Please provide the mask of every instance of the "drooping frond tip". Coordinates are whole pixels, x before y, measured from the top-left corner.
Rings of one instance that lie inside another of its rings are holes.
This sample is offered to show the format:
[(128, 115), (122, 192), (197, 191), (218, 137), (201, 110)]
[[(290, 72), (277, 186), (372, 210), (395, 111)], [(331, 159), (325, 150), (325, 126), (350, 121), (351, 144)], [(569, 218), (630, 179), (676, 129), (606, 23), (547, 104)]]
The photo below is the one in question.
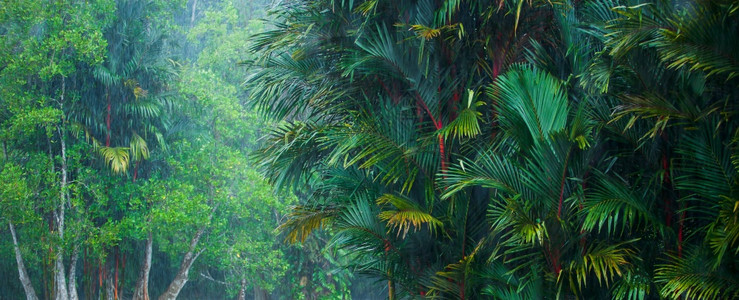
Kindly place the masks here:
[(103, 146), (98, 149), (99, 154), (103, 157), (106, 165), (108, 165), (113, 173), (119, 174), (125, 172), (128, 168), (129, 163), (130, 159), (128, 147), (107, 147)]
[(280, 225), (276, 230), (287, 234), (285, 240), (291, 243), (296, 243), (299, 239), (301, 243), (315, 230), (322, 228), (328, 223), (337, 211), (335, 209), (319, 208), (311, 208), (303, 206), (294, 206), (288, 215), (287, 221)]

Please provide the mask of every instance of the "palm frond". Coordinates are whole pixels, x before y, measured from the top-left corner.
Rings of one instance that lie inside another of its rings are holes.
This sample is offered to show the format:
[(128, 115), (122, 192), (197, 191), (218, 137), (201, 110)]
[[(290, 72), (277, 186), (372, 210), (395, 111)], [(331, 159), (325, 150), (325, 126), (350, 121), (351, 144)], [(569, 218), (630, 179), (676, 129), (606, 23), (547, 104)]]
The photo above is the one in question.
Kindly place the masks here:
[(492, 234), (501, 234), (501, 244), (506, 246), (515, 248), (513, 252), (520, 250), (518, 246), (529, 248), (536, 246), (541, 246), (549, 237), (548, 229), (545, 223), (533, 208), (533, 204), (528, 201), (521, 200), (521, 196), (517, 195), (510, 198), (503, 198), (491, 203), (488, 212), (488, 216), (491, 222)]
[(635, 240), (618, 243), (593, 242), (586, 250), (581, 259), (577, 259), (572, 262), (570, 267), (574, 275), (576, 281), (579, 287), (583, 287), (587, 285), (587, 279), (592, 273), (596, 276), (599, 285), (608, 285), (616, 279), (616, 276), (622, 276), (631, 266), (631, 261), (637, 259), (635, 251), (625, 246), (636, 241)]
[(432, 279), (432, 286), (429, 287), (429, 298), (435, 299), (436, 297), (443, 296), (447, 297), (451, 296), (458, 300), (466, 295), (469, 295), (469, 291), (470, 285), (468, 281), (474, 279), (475, 260), (480, 249), (484, 247), (486, 241), (482, 240), (477, 245), (470, 254), (460, 259), (458, 262), (447, 265), (443, 271), (438, 271)]
[(336, 234), (328, 244), (342, 248), (349, 249), (358, 257), (363, 258), (372, 258), (376, 259), (379, 257), (395, 251), (394, 246), (388, 238), (386, 234), (384, 226), (377, 217), (379, 212), (369, 202), (360, 200), (348, 206), (340, 211), (336, 216), (335, 223)]
[(623, 275), (620, 280), (616, 281), (611, 291), (613, 295), (614, 299), (642, 300), (647, 299), (651, 292), (652, 286), (651, 278), (640, 270), (628, 269)]
[(606, 28), (609, 32), (605, 36), (608, 38), (605, 43), (610, 49), (609, 54), (616, 58), (620, 58), (643, 44), (656, 38), (659, 34), (660, 30), (663, 26), (665, 20), (657, 15), (651, 14), (651, 6), (656, 5), (652, 3), (645, 3), (632, 6), (619, 6), (611, 8), (620, 16), (612, 21)]
[(723, 196), (717, 205), (720, 207), (717, 215), (715, 221), (708, 225), (706, 235), (706, 240), (716, 256), (716, 263), (714, 267), (718, 267), (719, 264), (725, 263), (723, 259), (727, 252), (733, 252), (734, 256), (739, 255), (739, 199)]
[(382, 205), (388, 204), (392, 205), (395, 209), (387, 210), (382, 211), (378, 216), (381, 220), (386, 221), (392, 230), (397, 230), (397, 235), (401, 236), (401, 231), (403, 239), (406, 235), (412, 226), (416, 232), (423, 224), (427, 225), (429, 230), (432, 234), (438, 230), (443, 228), (443, 223), (427, 212), (423, 210), (415, 203), (411, 200), (404, 197), (390, 194), (386, 194), (377, 199), (377, 204)]
[[(482, 295), (489, 295), (497, 299), (510, 299), (515, 300), (540, 299), (544, 299), (544, 292), (542, 284), (544, 280), (543, 277), (538, 276), (534, 280), (529, 282), (521, 280), (515, 273), (499, 260), (492, 260), (487, 267), (481, 270), (479, 276), (487, 280), (486, 284), (482, 291)], [(534, 269), (530, 273), (536, 273)]]
[(522, 181), (521, 179), (525, 177), (515, 163), (501, 155), (492, 153), (493, 151), (480, 153), (480, 158), (476, 160), (464, 159), (460, 160), (459, 164), (451, 166), (445, 176), (439, 179), (442, 185), (447, 187), (442, 195), (442, 199), (447, 199), (456, 193), (467, 187), (477, 186), (496, 189), (512, 194), (520, 193), (524, 190)]
[(710, 2), (701, 5), (693, 4), (687, 13), (670, 20), (670, 26), (660, 30), (662, 37), (652, 43), (658, 50), (663, 60), (669, 63), (667, 67), (676, 68), (688, 67), (692, 70), (699, 70), (705, 72), (707, 77), (720, 75), (728, 81), (739, 75), (739, 57), (735, 51), (738, 44), (739, 28), (735, 24), (739, 19), (737, 15), (732, 13), (728, 4)]
[(670, 256), (670, 260), (667, 263), (658, 265), (655, 271), (655, 278), (657, 282), (661, 284), (660, 294), (664, 297), (669, 298), (675, 298), (681, 296), (692, 299), (730, 299), (739, 297), (739, 282), (736, 276), (732, 276), (732, 273), (724, 268), (712, 270), (714, 263), (715, 257), (711, 257), (710, 253), (704, 249), (697, 248), (688, 251), (684, 257)]
[(698, 201), (705, 199), (706, 209), (717, 203), (722, 196), (730, 196), (739, 169), (735, 169), (731, 161), (731, 153), (722, 140), (714, 131), (712, 124), (706, 124), (699, 130), (687, 135), (681, 141), (676, 151), (681, 157), (677, 162), (679, 173), (675, 179), (675, 183), (677, 188), (691, 194), (695, 194), (700, 197)]
[(321, 140), (329, 126), (322, 126), (312, 123), (298, 122), (280, 124), (267, 135), (267, 146), (259, 151), (255, 151), (252, 155), (259, 163), (261, 168), (267, 172), (265, 176), (278, 188), (296, 187), (306, 182), (311, 175), (310, 171), (319, 165), (319, 157), (325, 155), (326, 149), (321, 146), (323, 142)]
[(644, 198), (633, 194), (632, 189), (616, 179), (604, 178), (598, 180), (592, 191), (586, 193), (585, 209), (581, 210), (585, 217), (582, 224), (582, 229), (586, 231), (596, 230), (600, 231), (605, 230), (608, 234), (613, 235), (627, 231), (636, 230), (650, 226), (660, 226), (661, 222), (650, 212), (648, 204), (644, 202)]
[(149, 158), (150, 152), (146, 141), (140, 136), (134, 132), (130, 140), (129, 148), (131, 155), (131, 159), (134, 161), (138, 161), (142, 159), (145, 160)]
[(128, 169), (130, 157), (129, 152), (130, 149), (127, 147), (108, 147), (102, 146), (98, 148), (98, 152), (103, 158), (105, 164), (109, 166), (114, 173), (123, 173)]
[(479, 124), (482, 120), (482, 114), (477, 108), (486, 104), (482, 101), (476, 101), (476, 94), (473, 90), (468, 90), (467, 107), (460, 111), (456, 119), (455, 119), (437, 132), (444, 137), (445, 141), (451, 136), (456, 139), (469, 138), (473, 138), (481, 133), (480, 124)]
[(527, 149), (548, 139), (550, 134), (562, 130), (567, 123), (569, 110), (566, 91), (559, 80), (547, 73), (531, 67), (522, 66), (513, 69), (498, 78), (495, 84), (488, 89), (488, 95), (496, 101), (500, 115), (500, 125), (503, 130), (516, 141), (521, 149)]
[(418, 177), (424, 172), (428, 172), (429, 168), (438, 164), (438, 158), (435, 153), (428, 150), (428, 145), (418, 143), (412, 117), (408, 115), (408, 111), (400, 107), (388, 107), (382, 111), (372, 115), (369, 111), (362, 111), (354, 115), (354, 123), (333, 127), (323, 140), (324, 145), (332, 147), (332, 153), (327, 158), (327, 163), (332, 166), (339, 165), (344, 168), (355, 166), (361, 169), (371, 169), (376, 170), (376, 178), (385, 183), (402, 183), (401, 192), (406, 192), (410, 190)]
[(335, 216), (340, 211), (336, 208), (328, 207), (317, 207), (293, 206), (287, 216), (287, 220), (278, 226), (277, 230), (281, 232), (288, 232), (285, 240), (291, 243), (296, 243), (297, 241), (304, 242), (307, 237), (316, 229), (320, 229), (327, 225)]

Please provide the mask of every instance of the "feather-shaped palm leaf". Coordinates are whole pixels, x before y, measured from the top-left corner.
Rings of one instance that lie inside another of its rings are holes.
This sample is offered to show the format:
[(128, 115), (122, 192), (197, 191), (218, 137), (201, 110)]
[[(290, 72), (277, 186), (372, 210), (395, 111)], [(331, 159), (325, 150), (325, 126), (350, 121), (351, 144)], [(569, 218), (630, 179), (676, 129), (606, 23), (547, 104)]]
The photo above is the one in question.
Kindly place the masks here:
[(129, 147), (108, 147), (102, 146), (98, 148), (99, 154), (104, 158), (105, 164), (109, 166), (114, 173), (121, 173), (125, 172), (128, 168), (130, 159), (129, 151)]
[(422, 225), (426, 224), (429, 230), (433, 233), (443, 228), (443, 223), (429, 213), (421, 209), (421, 207), (409, 199), (404, 197), (390, 194), (386, 194), (377, 199), (377, 204), (381, 205), (390, 204), (394, 209), (383, 210), (379, 215), (379, 218), (387, 223), (391, 230), (397, 230), (397, 235), (402, 235), (404, 239), (412, 226), (415, 231), (419, 230)]

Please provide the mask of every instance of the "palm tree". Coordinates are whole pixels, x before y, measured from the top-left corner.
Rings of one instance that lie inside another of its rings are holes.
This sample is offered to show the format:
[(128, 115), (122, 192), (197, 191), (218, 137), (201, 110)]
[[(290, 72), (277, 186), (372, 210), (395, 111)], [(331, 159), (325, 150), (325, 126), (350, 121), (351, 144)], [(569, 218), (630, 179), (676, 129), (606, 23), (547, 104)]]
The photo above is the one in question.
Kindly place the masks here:
[[(312, 230), (331, 223), (337, 231), (334, 245), (347, 247), (357, 254), (357, 268), (389, 280), (389, 295), (424, 295), (434, 272), (468, 255), (485, 235), (484, 213), (487, 203), (485, 196), (473, 197), (458, 195), (451, 201), (440, 201), (441, 189), (436, 182), (437, 174), (444, 175), (457, 152), (470, 153), (462, 144), (481, 134), (480, 122), (495, 115), (493, 111), (483, 109), (479, 91), (520, 55), (530, 36), (546, 30), (546, 21), (531, 22), (529, 27), (518, 21), (551, 16), (547, 8), (522, 3), (481, 3), (451, 2), (439, 6), (431, 1), (405, 2), (396, 5), (375, 1), (367, 1), (353, 6), (319, 2), (299, 2), (283, 13), (275, 31), (263, 34), (256, 39), (254, 50), (272, 53), (256, 63), (261, 68), (249, 79), (251, 97), (267, 114), (291, 121), (277, 128), (259, 157), (274, 182), (282, 186), (300, 186), (302, 192), (311, 191), (309, 204), (298, 208), (283, 228), (293, 230), (289, 236), (294, 240), (303, 238)], [(474, 297), (476, 288), (459, 279), (460, 297)], [(491, 32), (499, 36), (492, 40), (486, 38)], [(279, 48), (291, 44), (300, 44), (295, 48)], [(505, 53), (496, 53), (494, 49), (506, 49)]]
[[(107, 173), (108, 169), (115, 175), (125, 174), (134, 184), (139, 177), (147, 177), (154, 167), (143, 162), (149, 158), (152, 150), (165, 148), (165, 134), (169, 126), (169, 112), (172, 108), (173, 94), (168, 86), (175, 78), (174, 67), (166, 44), (167, 32), (163, 24), (153, 21), (150, 17), (157, 13), (159, 3), (152, 1), (116, 1), (115, 20), (104, 32), (104, 37), (107, 42), (106, 57), (101, 64), (81, 67), (79, 76), (75, 77), (74, 85), (79, 91), (79, 99), (66, 113), (72, 124), (72, 133), (89, 144), (97, 156), (89, 154), (83, 164)], [(103, 208), (107, 215), (103, 216), (89, 213), (91, 226), (100, 227), (114, 220), (119, 221), (125, 218), (127, 211), (129, 188), (124, 179), (114, 178), (106, 182), (99, 183), (105, 185), (104, 194), (111, 199), (110, 204)], [(120, 261), (123, 255), (116, 241), (102, 247), (101, 253), (89, 253), (90, 259), (85, 264), (100, 264), (99, 269), (106, 268), (104, 274), (113, 274), (105, 281), (110, 281), (114, 294), (120, 294), (118, 277)], [(94, 267), (85, 268), (85, 280), (88, 294), (93, 294), (96, 286), (93, 277)], [(94, 207), (99, 200), (91, 195), (85, 195), (85, 207)], [(151, 241), (149, 237), (144, 251), (150, 251)], [(102, 257), (95, 262), (94, 255)], [(141, 272), (147, 279), (149, 273)]]
[(737, 128), (736, 118), (729, 117), (736, 111), (736, 72), (737, 22), (736, 1), (693, 4), (681, 6), (665, 3), (632, 7), (620, 7), (615, 10), (620, 14), (609, 30), (614, 34), (605, 42), (613, 58), (622, 61), (652, 61), (652, 70), (637, 69), (630, 75), (616, 76), (631, 86), (631, 91), (622, 90), (615, 93), (621, 102), (615, 118), (630, 117), (625, 128), (644, 136), (639, 140), (646, 148), (659, 153), (658, 157), (638, 156), (634, 158), (648, 162), (655, 175), (663, 203), (665, 224), (669, 231), (665, 237), (666, 250), (671, 252), (658, 262), (654, 271), (654, 279), (663, 297), (675, 297), (679, 295), (697, 298), (736, 297), (735, 267), (737, 262), (736, 248), (732, 256), (723, 250), (737, 247), (731, 217), (729, 206), (735, 202), (736, 166), (730, 162), (736, 150), (734, 142)]
[(257, 158), (274, 184), (295, 189), (305, 200), (282, 226), (290, 240), (302, 240), (315, 229), (329, 227), (335, 233), (331, 245), (351, 250), (355, 258), (352, 267), (388, 281), (389, 297), (476, 298), (487, 295), (500, 298), (581, 297), (647, 298), (652, 297), (731, 297), (736, 260), (735, 215), (736, 156), (734, 111), (736, 15), (736, 2), (686, 5), (663, 3), (626, 6), (614, 1), (600, 0), (584, 2), (548, 3), (516, 1), (403, 1), (391, 4), (381, 1), (361, 1), (353, 5), (331, 1), (295, 2), (278, 16), (277, 30), (256, 37), (253, 50), (265, 52), (247, 83), (252, 101), (268, 115), (286, 121), (272, 132)]
[(117, 1), (116, 22), (106, 30), (105, 37), (108, 43), (108, 54), (104, 63), (85, 70), (93, 76), (78, 78), (84, 92), (76, 107), (71, 110), (70, 119), (76, 122), (78, 130), (84, 133), (87, 140), (99, 151), (106, 165), (115, 173), (126, 173), (131, 169), (134, 182), (137, 176), (140, 162), (148, 158), (151, 146), (164, 143), (163, 133), (168, 125), (166, 115), (172, 104), (172, 93), (168, 91), (167, 84), (175, 78), (175, 70), (166, 48), (166, 34), (163, 25), (147, 20), (146, 15), (156, 8), (156, 2)]

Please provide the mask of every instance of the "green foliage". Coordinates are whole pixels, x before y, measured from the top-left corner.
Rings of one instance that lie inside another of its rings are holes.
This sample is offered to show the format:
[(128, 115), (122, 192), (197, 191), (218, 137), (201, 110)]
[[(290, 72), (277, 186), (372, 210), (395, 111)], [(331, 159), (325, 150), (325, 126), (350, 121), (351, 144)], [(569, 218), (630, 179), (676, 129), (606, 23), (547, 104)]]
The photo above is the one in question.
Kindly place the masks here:
[[(352, 252), (349, 266), (388, 283), (388, 298), (474, 299), (487, 296), (506, 299), (555, 298), (732, 298), (737, 253), (735, 144), (729, 142), (737, 133), (735, 87), (736, 1), (697, 3), (597, 1), (395, 1), (298, 1), (275, 13), (274, 29), (254, 36), (252, 51), (262, 56), (249, 62), (254, 71), (246, 80), (252, 105), (283, 124), (271, 132), (257, 155), (265, 174), (279, 188), (289, 188), (307, 197), (281, 226), (293, 242), (325, 229), (334, 235), (330, 245)], [(689, 269), (692, 265), (705, 267), (705, 271)]]
[[(242, 41), (262, 24), (240, 13), (247, 11), (256, 18), (265, 4), (246, 1), (201, 1), (196, 8), (185, 1), (103, 1), (65, 1), (50, 3), (5, 0), (0, 9), (0, 91), (3, 159), (2, 176), (7, 185), (2, 188), (2, 221), (12, 220), (18, 230), (23, 258), (41, 298), (51, 298), (56, 286), (52, 284), (57, 252), (66, 271), (76, 258), (78, 271), (72, 275), (82, 298), (113, 297), (102, 287), (112, 285), (119, 298), (132, 293), (142, 263), (143, 243), (151, 233), (154, 237), (152, 272), (169, 273), (189, 249), (196, 253), (192, 274), (218, 274), (208, 282), (203, 276), (191, 276), (190, 281), (199, 287), (225, 282), (227, 287), (219, 289), (215, 296), (235, 295), (241, 288), (272, 290), (279, 286), (288, 267), (285, 249), (274, 230), (288, 205), (294, 204), (293, 196), (273, 194), (263, 178), (255, 172), (247, 154), (266, 125), (255, 114), (242, 106), (243, 91), (239, 86), (247, 69), (236, 66), (247, 53)], [(159, 292), (170, 283), (159, 279), (150, 281), (151, 293)], [(3, 264), (4, 271), (17, 272), (14, 264)], [(191, 243), (199, 230), (203, 234), (197, 243)], [(182, 14), (188, 14), (188, 21), (179, 20)], [(4, 238), (3, 249), (10, 243)]]
[(311, 209), (301, 206), (291, 207), (290, 212), (286, 215), (287, 219), (276, 229), (282, 231), (287, 231), (287, 235), (286, 240), (291, 243), (304, 242), (314, 230), (323, 228), (325, 224), (329, 222), (331, 217), (337, 212), (329, 208), (315, 208)]
[(20, 167), (12, 163), (5, 163), (0, 174), (2, 185), (0, 189), (2, 197), (0, 201), (0, 207), (4, 207), (2, 216), (4, 220), (13, 222), (16, 224), (21, 224), (33, 221), (37, 218), (31, 201), (28, 201), (31, 195), (31, 191), (25, 175)]
[[(226, 0), (172, 1), (97, 0), (44, 2), (7, 0), (0, 7), (0, 221), (17, 226), (20, 253), (41, 298), (52, 298), (74, 278), (82, 298), (129, 297), (138, 278), (146, 240), (153, 241), (152, 279), (150, 292), (161, 292), (179, 266), (188, 266), (190, 276), (181, 296), (219, 298), (250, 292), (290, 299), (341, 299), (367, 296), (349, 293), (358, 280), (376, 281), (388, 298), (499, 299), (645, 299), (662, 298), (719, 299), (739, 297), (736, 268), (739, 263), (739, 125), (737, 118), (739, 5), (736, 0), (694, 2), (593, 0), (556, 2), (511, 0), (282, 1), (265, 15), (266, 1)], [(10, 238), (0, 243), (1, 271), (17, 273)], [(14, 282), (7, 297), (22, 298), (22, 289)], [(75, 260), (77, 273), (67, 273)]]
[(558, 80), (547, 73), (533, 69), (522, 67), (521, 70), (512, 70), (498, 78), (497, 84), (493, 85), (488, 93), (499, 106), (500, 122), (501, 129), (513, 138), (523, 150), (539, 145), (554, 133), (562, 130), (567, 122), (568, 109), (566, 90), (562, 89)]
[(670, 263), (658, 265), (656, 279), (659, 282), (663, 284), (660, 291), (661, 295), (666, 298), (673, 297), (680, 295), (702, 299), (713, 299), (723, 297), (737, 297), (739, 290), (737, 290), (736, 277), (731, 275), (732, 271), (728, 270), (723, 266), (717, 269), (712, 267), (716, 258), (704, 249), (695, 249), (686, 253), (685, 257), (677, 257), (673, 256), (669, 257)]
[(428, 225), (428, 230), (433, 234), (438, 230), (443, 229), (443, 223), (427, 212), (423, 211), (418, 205), (409, 199), (389, 194), (385, 194), (377, 199), (377, 204), (381, 205), (386, 204), (391, 205), (391, 209), (382, 211), (379, 215), (380, 219), (386, 222), (388, 227), (392, 230), (397, 230), (397, 234), (405, 237), (410, 229), (414, 226), (414, 230), (418, 230), (424, 224)]

